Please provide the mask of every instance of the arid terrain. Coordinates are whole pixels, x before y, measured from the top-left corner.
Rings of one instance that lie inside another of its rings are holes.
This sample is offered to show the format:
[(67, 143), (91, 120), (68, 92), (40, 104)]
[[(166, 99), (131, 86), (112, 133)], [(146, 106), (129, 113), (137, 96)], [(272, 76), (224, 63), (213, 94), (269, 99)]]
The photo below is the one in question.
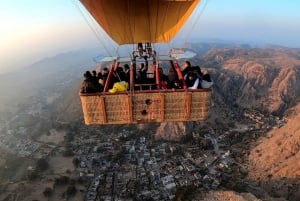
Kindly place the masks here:
[(295, 107), (290, 109), (288, 114), (286, 117), (288, 123), (280, 128), (273, 129), (264, 136), (254, 143), (247, 160), (248, 169), (249, 171), (248, 178), (262, 186), (269, 193), (277, 197), (286, 197), (292, 200), (300, 200), (300, 123), (300, 104), (297, 104)]
[[(188, 137), (197, 132), (203, 138), (206, 131), (214, 132), (214, 137), (225, 137), (218, 147), (222, 151), (230, 150), (234, 162), (231, 168), (230, 177), (223, 173), (226, 177), (216, 189), (209, 189), (201, 188), (190, 200), (237, 200), (243, 201), (266, 200), (288, 200), (295, 201), (300, 200), (300, 102), (300, 53), (299, 49), (265, 47), (261, 48), (221, 46), (221, 48), (206, 48), (210, 51), (203, 51), (203, 46), (196, 44), (190, 47), (200, 55), (191, 61), (193, 65), (199, 64), (202, 70), (212, 75), (214, 83), (210, 116), (207, 122), (169, 123), (150, 125), (117, 126), (91, 127), (85, 128), (83, 124), (79, 99), (77, 93), (80, 82), (78, 75), (68, 87), (57, 87), (50, 92), (44, 92), (42, 98), (33, 99), (34, 95), (24, 100), (33, 100), (42, 105), (35, 104), (30, 110), (30, 122), (23, 123), (17, 122), (23, 116), (13, 117), (22, 111), (27, 116), (28, 104), (15, 104), (10, 107), (16, 106), (13, 111), (4, 111), (6, 115), (11, 117), (8, 123), (5, 118), (1, 119), (2, 125), (0, 134), (13, 133), (16, 138), (30, 135), (48, 155), (47, 160), (48, 168), (31, 178), (31, 168), (35, 169), (38, 158), (16, 156), (18, 163), (14, 164), (1, 151), (0, 166), (0, 200), (6, 201), (17, 200), (68, 200), (75, 201), (84, 200), (87, 184), (78, 182), (79, 169), (75, 167), (73, 161), (76, 156), (69, 154), (68, 149), (75, 143), (74, 136), (81, 132), (77, 128), (84, 128), (91, 135), (78, 137), (84, 143), (92, 144), (94, 139), (90, 136), (100, 133), (99, 139), (105, 138), (105, 134), (116, 133), (125, 129), (135, 133), (153, 137), (157, 143), (168, 141), (186, 143)], [(206, 146), (202, 141), (198, 148), (213, 153), (215, 147)], [(65, 196), (72, 191), (71, 186), (76, 186), (77, 191), (75, 196)], [(65, 186), (60, 183), (64, 176), (70, 178)], [(52, 189), (51, 197), (44, 194), (47, 187)], [(179, 195), (176, 200), (184, 200)], [(7, 131), (8, 126), (12, 132)]]

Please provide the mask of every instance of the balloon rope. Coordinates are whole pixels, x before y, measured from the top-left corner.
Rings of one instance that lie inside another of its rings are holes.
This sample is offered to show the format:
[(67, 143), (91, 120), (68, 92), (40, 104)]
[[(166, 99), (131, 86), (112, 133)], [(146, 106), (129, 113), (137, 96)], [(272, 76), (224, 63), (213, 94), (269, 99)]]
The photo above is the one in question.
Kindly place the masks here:
[(203, 7), (201, 9), (195, 16), (196, 20), (195, 19), (190, 28), (185, 35), (184, 39), (182, 40), (181, 49), (184, 46), (187, 41), (187, 40), (194, 29), (196, 25), (199, 21), (199, 20), (203, 13), (209, 1), (210, 0), (206, 0)]
[(100, 33), (102, 32), (101, 31), (97, 31), (96, 28), (96, 27), (100, 27), (95, 25), (92, 25), (91, 22), (94, 22), (95, 23), (93, 19), (92, 19), (90, 15), (89, 16), (88, 14), (89, 18), (88, 20), (87, 17), (79, 6), (75, 1), (78, 1), (76, 0), (71, 0), (75, 6), (79, 11), (81, 15), (82, 15), (87, 24), (90, 28), (96, 37), (101, 46), (103, 46), (103, 47), (105, 51), (108, 55), (108, 56), (112, 56), (112, 55), (109, 51), (105, 44), (105, 43), (102, 39), (101, 34), (102, 36), (104, 35)]

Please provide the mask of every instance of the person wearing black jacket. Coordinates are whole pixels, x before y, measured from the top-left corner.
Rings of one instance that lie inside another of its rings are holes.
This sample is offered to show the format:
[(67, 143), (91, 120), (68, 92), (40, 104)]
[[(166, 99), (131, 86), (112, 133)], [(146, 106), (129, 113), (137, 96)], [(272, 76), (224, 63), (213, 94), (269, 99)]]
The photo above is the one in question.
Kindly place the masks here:
[(183, 76), (187, 75), (190, 71), (192, 71), (191, 63), (189, 61), (185, 61), (183, 64), (183, 68), (182, 73)]
[(82, 83), (80, 92), (83, 93), (95, 93), (99, 90), (97, 90), (97, 86), (95, 86), (94, 80), (92, 74), (91, 75), (90, 71), (86, 71), (84, 74), (84, 81)]

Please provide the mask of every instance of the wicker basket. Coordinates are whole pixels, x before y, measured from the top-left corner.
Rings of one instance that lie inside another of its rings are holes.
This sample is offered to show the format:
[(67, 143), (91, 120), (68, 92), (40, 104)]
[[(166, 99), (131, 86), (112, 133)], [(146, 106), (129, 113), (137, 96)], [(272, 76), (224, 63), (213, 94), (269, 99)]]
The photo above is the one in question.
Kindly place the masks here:
[(211, 90), (194, 90), (192, 91), (140, 91), (132, 94), (128, 93), (124, 93), (110, 94), (106, 93), (86, 94), (79, 94), (81, 100), (85, 123), (86, 125), (101, 124), (134, 124), (138, 123), (161, 122), (184, 121), (204, 121), (207, 117), (211, 99)]

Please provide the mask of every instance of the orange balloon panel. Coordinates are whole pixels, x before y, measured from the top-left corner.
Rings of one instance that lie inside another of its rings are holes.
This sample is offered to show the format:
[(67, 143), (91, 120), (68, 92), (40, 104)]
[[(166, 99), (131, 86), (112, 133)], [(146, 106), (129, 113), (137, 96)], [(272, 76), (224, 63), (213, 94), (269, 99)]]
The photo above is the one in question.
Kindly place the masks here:
[(80, 0), (85, 7), (98, 23), (113, 40), (119, 44), (130, 44), (150, 42), (154, 43), (167, 42), (171, 40), (181, 28), (197, 5), (201, 0)]

